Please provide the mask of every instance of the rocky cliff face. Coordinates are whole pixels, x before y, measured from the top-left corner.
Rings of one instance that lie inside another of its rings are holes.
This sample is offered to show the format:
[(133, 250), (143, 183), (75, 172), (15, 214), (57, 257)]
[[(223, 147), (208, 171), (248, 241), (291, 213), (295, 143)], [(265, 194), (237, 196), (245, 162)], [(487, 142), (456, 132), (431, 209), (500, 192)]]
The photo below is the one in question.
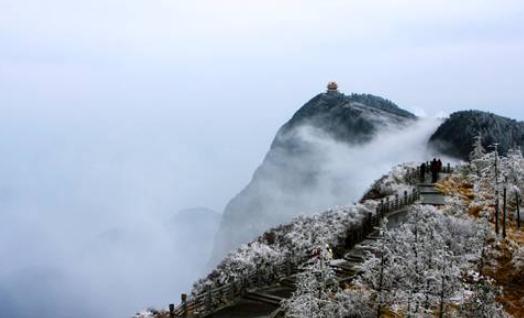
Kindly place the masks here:
[(317, 95), (298, 110), (295, 114), (278, 132), (261, 166), (256, 170), (250, 183), (226, 205), (217, 236), (213, 262), (217, 261), (229, 251), (254, 238), (268, 228), (283, 223), (300, 214), (307, 214), (339, 204), (347, 204), (350, 196), (345, 185), (352, 181), (340, 177), (329, 162), (335, 156), (331, 151), (330, 145), (339, 144), (355, 147), (369, 142), (379, 130), (391, 127), (403, 126), (416, 120), (414, 115), (400, 108), (391, 102), (377, 96), (356, 94), (346, 95), (336, 92), (329, 92)]
[(508, 118), (486, 112), (469, 110), (453, 113), (437, 130), (431, 137), (429, 144), (438, 151), (444, 154), (461, 159), (468, 160), (469, 155), (472, 150), (474, 138), (480, 134), (482, 137), (482, 143), (485, 148), (495, 143), (499, 143), (499, 150), (504, 156), (511, 147), (524, 147), (524, 123)]

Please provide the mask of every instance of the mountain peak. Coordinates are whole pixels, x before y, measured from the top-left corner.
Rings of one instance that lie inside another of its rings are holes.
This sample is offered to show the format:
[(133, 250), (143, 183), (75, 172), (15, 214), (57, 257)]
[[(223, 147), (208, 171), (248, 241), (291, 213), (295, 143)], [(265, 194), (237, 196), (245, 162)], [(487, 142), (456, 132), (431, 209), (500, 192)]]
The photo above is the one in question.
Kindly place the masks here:
[(401, 108), (392, 102), (384, 98), (369, 94), (359, 94), (353, 93), (349, 95), (345, 95), (337, 90), (329, 89), (326, 92), (318, 94), (301, 107), (293, 116), (282, 128), (277, 135), (276, 141), (278, 142), (281, 138), (294, 131), (297, 126), (308, 125), (322, 130), (335, 139), (347, 143), (359, 143), (367, 141), (372, 138), (378, 127), (389, 124), (402, 124), (407, 121), (417, 119), (415, 115)]
[[(379, 131), (389, 126), (402, 128), (415, 121), (416, 116), (400, 108), (393, 103), (383, 98), (368, 94), (356, 94), (346, 95), (338, 91), (338, 86), (330, 84), (327, 91), (316, 95), (299, 109), (279, 130), (261, 166), (257, 168), (250, 183), (228, 203), (223, 214), (215, 250), (214, 261), (218, 261), (224, 254), (243, 243), (247, 242), (268, 228), (289, 221), (292, 217), (305, 213), (312, 213), (319, 209), (347, 202), (351, 194), (339, 187), (342, 177), (329, 173), (331, 158), (325, 147), (333, 141), (346, 145), (358, 145), (371, 141)], [(321, 132), (321, 142), (316, 142), (317, 132)], [(316, 197), (312, 198), (312, 193), (317, 193)]]

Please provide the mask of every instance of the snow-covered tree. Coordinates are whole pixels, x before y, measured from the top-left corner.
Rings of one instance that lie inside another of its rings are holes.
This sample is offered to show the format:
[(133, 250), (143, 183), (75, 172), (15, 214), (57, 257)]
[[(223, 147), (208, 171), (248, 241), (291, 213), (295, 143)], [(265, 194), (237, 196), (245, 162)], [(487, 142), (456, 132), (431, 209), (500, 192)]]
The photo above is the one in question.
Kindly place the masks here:
[[(455, 298), (463, 290), (462, 273), (471, 268), (471, 261), (480, 259), (480, 248), (482, 244), (482, 237), (479, 233), (479, 228), (473, 221), (438, 212), (433, 206), (414, 206), (406, 223), (393, 230), (384, 230), (381, 239), (375, 244), (379, 252), (371, 254), (362, 267), (362, 273), (358, 281), (369, 289), (373, 302), (369, 305), (378, 312), (388, 308), (402, 306), (407, 313), (415, 316), (422, 315), (426, 312), (438, 312), (441, 306), (446, 312), (449, 299)], [(459, 208), (464, 209), (463, 205)]]
[(507, 317), (501, 305), (495, 300), (499, 292), (489, 280), (481, 279), (473, 285), (473, 293), (471, 298), (467, 302), (464, 307), (463, 316), (469, 318), (503, 318)]
[(369, 290), (365, 289), (354, 289), (350, 289), (344, 290), (336, 294), (336, 299), (341, 305), (344, 318), (348, 317), (352, 317), (367, 318), (376, 317), (376, 313), (374, 303), (372, 300), (372, 295)]
[(519, 246), (514, 252), (512, 258), (512, 264), (515, 268), (517, 271), (521, 271), (524, 272), (524, 246)]
[[(363, 264), (361, 269), (362, 273), (361, 280), (373, 290), (374, 308), (379, 315), (383, 308), (392, 304), (394, 300), (394, 291), (398, 290), (396, 278), (408, 273), (405, 262), (406, 259), (401, 256), (409, 247), (403, 244), (399, 244), (398, 240), (404, 239), (404, 236), (398, 237), (394, 235), (397, 234), (387, 229), (387, 219), (382, 225), (380, 232), (381, 238), (376, 246), (375, 252), (369, 254), (368, 260)], [(401, 296), (396, 293), (395, 297)]]
[(470, 156), (470, 161), (474, 161), (480, 159), (484, 156), (486, 152), (482, 144), (482, 135), (480, 134), (474, 138), (472, 153), (471, 151)]
[[(520, 204), (522, 189), (524, 189), (524, 158), (520, 149), (521, 148), (513, 148), (508, 151), (507, 157), (502, 159), (501, 167), (502, 171), (505, 176), (505, 182), (504, 186), (507, 188), (508, 201), (513, 203), (514, 206), (516, 206), (518, 200)], [(514, 215), (513, 217), (514, 219), (518, 216)], [(515, 213), (510, 213), (510, 215)]]
[(476, 195), (474, 205), (483, 209), (493, 222), (496, 210), (499, 209), (499, 223), (501, 220), (503, 211), (501, 206), (503, 189), (506, 189), (507, 195), (508, 218), (513, 219), (517, 218), (516, 213), (517, 201), (520, 205), (522, 191), (524, 188), (524, 158), (519, 148), (513, 148), (508, 150), (507, 156), (503, 157), (499, 157), (495, 146), (493, 151), (485, 153), (482, 157), (472, 160), (471, 164), (463, 170), (468, 172), (467, 177), (474, 187), (474, 191)]
[(343, 243), (349, 228), (359, 224), (371, 213), (376, 213), (376, 202), (372, 201), (347, 207), (338, 207), (310, 217), (298, 217), (288, 224), (269, 230), (254, 241), (243, 245), (226, 257), (207, 277), (196, 282), (193, 287), (192, 294), (195, 295), (225, 284), (243, 280), (253, 273), (265, 271), (264, 276), (271, 275), (282, 263), (291, 262), (296, 264), (302, 262), (308, 257), (315, 246), (338, 246)]
[(329, 265), (329, 258), (327, 249), (322, 247), (318, 247), (321, 253), (314, 258), (311, 265), (303, 272), (297, 275), (296, 284), (296, 290), (291, 298), (284, 302), (283, 307), (287, 317), (293, 318), (314, 317), (344, 317), (344, 308), (340, 302), (335, 296), (340, 290), (339, 284), (334, 271)]

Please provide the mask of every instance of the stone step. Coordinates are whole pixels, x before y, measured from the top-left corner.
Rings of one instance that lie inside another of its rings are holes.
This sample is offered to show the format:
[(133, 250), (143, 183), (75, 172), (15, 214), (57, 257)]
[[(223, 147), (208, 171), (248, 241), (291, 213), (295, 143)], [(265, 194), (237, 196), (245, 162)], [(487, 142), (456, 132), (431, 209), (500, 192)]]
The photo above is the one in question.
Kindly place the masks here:
[(351, 255), (347, 254), (343, 257), (348, 261), (354, 263), (358, 263), (358, 264), (363, 262), (364, 261), (364, 257), (355, 255)]
[(254, 292), (249, 292), (245, 294), (243, 298), (250, 300), (257, 301), (265, 303), (274, 305), (279, 306), (281, 302), (284, 298), (269, 294), (266, 293), (253, 291)]
[(421, 196), (421, 204), (438, 205), (444, 205), (446, 202), (446, 198), (444, 195), (440, 194), (424, 194), (422, 195)]
[(355, 277), (355, 275), (347, 275), (349, 276), (339, 277), (338, 276), (338, 280), (339, 284), (346, 283), (350, 283)]
[(352, 272), (354, 271), (354, 265), (345, 260), (340, 260), (335, 263), (330, 264), (331, 267), (341, 269), (345, 271)]
[(292, 288), (295, 288), (296, 284), (296, 277), (292, 276), (291, 277), (287, 277), (279, 281), (280, 285)]

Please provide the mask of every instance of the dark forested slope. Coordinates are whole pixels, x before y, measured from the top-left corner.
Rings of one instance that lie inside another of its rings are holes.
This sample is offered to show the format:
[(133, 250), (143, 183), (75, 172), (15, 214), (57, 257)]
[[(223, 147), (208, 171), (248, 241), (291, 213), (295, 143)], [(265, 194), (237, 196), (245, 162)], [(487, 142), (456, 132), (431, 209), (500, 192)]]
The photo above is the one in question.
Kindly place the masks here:
[(470, 110), (453, 113), (437, 130), (432, 136), (429, 143), (433, 147), (440, 152), (460, 159), (467, 160), (470, 152), (472, 151), (474, 138), (480, 134), (482, 138), (482, 145), (486, 148), (495, 143), (499, 143), (499, 150), (501, 154), (505, 155), (510, 148), (518, 146), (524, 146), (524, 123), (508, 118), (500, 116), (487, 112)]

